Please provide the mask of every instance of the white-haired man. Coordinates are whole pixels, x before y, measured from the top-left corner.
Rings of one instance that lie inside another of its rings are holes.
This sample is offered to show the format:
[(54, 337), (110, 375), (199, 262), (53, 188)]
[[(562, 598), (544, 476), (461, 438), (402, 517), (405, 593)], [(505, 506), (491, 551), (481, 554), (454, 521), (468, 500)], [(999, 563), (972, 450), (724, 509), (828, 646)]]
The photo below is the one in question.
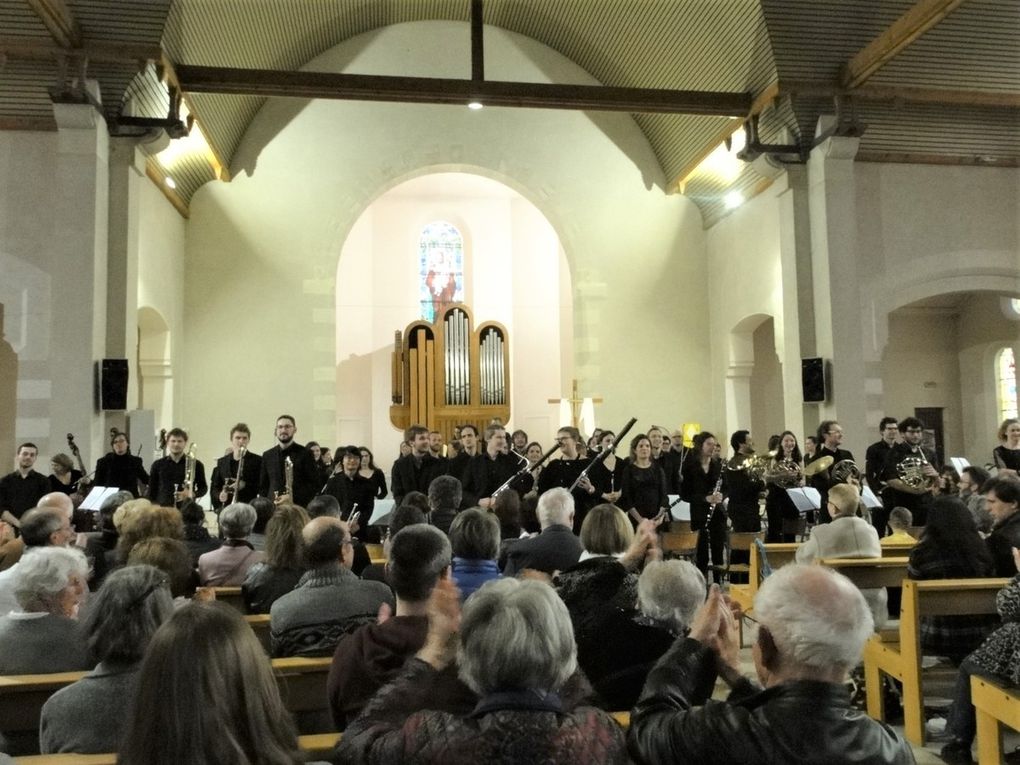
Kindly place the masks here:
[(562, 571), (576, 564), (584, 549), (579, 538), (573, 534), (574, 502), (572, 495), (565, 488), (552, 488), (540, 495), (537, 507), (537, 514), (542, 531), (539, 535), (516, 542), (510, 549), (504, 572), (504, 576), (515, 576), (525, 569), (532, 569), (552, 574), (556, 571)]
[[(852, 708), (844, 683), (848, 671), (859, 662), (864, 644), (873, 631), (873, 618), (861, 593), (847, 578), (821, 566), (795, 564), (784, 567), (766, 579), (755, 600), (754, 613), (758, 628), (751, 654), (764, 691), (740, 674), (736, 619), (716, 586), (696, 615), (688, 638), (680, 641), (657, 663), (632, 714), (628, 738), (631, 755), (636, 762), (762, 763), (783, 762), (902, 764), (915, 762), (910, 747), (891, 728)], [(726, 702), (709, 700), (718, 674), (733, 691)]]

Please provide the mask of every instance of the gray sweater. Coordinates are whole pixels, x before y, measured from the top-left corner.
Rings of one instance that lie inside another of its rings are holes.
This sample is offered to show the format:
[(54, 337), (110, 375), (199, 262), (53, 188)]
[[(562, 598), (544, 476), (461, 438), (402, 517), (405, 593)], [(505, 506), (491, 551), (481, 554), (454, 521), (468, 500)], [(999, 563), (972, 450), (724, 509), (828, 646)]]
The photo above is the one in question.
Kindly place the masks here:
[(62, 616), (43, 614), (14, 612), (0, 619), (0, 645), (3, 649), (0, 653), (0, 674), (4, 675), (53, 673), (85, 670), (94, 666), (87, 654), (83, 637), (79, 631), (77, 622)]
[(140, 662), (124, 666), (101, 664), (79, 681), (58, 691), (49, 698), (42, 708), (40, 730), (40, 745), (42, 754), (65, 753), (97, 754), (118, 751), (124, 727), (131, 716), (131, 708), (139, 676)]

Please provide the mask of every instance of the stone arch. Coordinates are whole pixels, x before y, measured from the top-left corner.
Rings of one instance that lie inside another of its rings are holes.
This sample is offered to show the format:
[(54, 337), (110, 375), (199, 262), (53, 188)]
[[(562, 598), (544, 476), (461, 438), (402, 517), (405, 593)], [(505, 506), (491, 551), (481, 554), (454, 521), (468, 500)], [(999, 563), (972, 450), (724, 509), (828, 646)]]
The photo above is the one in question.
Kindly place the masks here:
[(164, 426), (173, 421), (173, 386), (174, 378), (172, 360), (172, 340), (170, 328), (163, 315), (153, 308), (144, 306), (139, 308), (137, 321), (138, 325), (137, 373), (138, 385), (138, 408), (153, 411), (157, 425)]
[[(727, 430), (731, 432), (740, 428), (747, 428), (760, 438), (767, 436), (769, 431), (784, 424), (783, 376), (782, 354), (775, 329), (775, 317), (770, 314), (755, 313), (743, 317), (731, 328), (728, 338), (728, 360), (726, 372), (725, 405)], [(763, 368), (767, 363), (770, 374), (762, 375)]]

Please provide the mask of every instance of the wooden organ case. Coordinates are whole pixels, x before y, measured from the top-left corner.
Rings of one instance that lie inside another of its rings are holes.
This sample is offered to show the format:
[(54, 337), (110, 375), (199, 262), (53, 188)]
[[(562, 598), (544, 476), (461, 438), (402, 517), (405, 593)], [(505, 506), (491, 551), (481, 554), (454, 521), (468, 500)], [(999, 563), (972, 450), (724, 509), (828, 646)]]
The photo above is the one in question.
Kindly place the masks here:
[(448, 306), (435, 322), (414, 321), (402, 332), (396, 331), (392, 363), (392, 404), (390, 412), (391, 423), (402, 431), (414, 423), (442, 433), (446, 444), (452, 440), (455, 427), (469, 423), (477, 427), (481, 436), (490, 420), (510, 421), (509, 343), (506, 328), (496, 322), (485, 322), (473, 330), (474, 319), (469, 308), (460, 302)]

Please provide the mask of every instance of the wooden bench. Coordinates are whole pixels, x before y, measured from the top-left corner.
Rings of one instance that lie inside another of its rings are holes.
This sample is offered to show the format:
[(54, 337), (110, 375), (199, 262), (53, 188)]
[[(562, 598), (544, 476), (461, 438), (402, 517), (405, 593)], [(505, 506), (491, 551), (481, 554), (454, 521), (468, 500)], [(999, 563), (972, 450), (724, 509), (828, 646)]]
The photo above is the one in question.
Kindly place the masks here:
[(1006, 687), (990, 679), (974, 675), (971, 678), (972, 702), (975, 708), (977, 728), (978, 762), (982, 765), (1002, 765), (1001, 723), (1020, 732), (1020, 690)]
[(256, 636), (266, 652), (267, 656), (271, 654), (270, 614), (254, 614), (244, 616), (245, 621), (249, 624)]
[(914, 581), (908, 579), (903, 581), (900, 619), (898, 634), (876, 634), (865, 645), (864, 656), (867, 711), (873, 719), (884, 720), (882, 675), (886, 674), (900, 681), (903, 687), (904, 735), (914, 745), (923, 746), (925, 742), (922, 675), (921, 670), (920, 621), (922, 616), (951, 615), (976, 615), (996, 613), (995, 596), (1010, 580), (1003, 578), (981, 578)]
[(371, 564), (385, 564), (387, 560), (383, 544), (365, 543), (364, 547), (369, 556)]
[[(320, 733), (330, 716), (326, 689), (331, 657), (317, 658), (293, 657), (270, 660), (284, 705), (294, 716), (300, 727), (320, 728), (306, 732)], [(51, 694), (84, 677), (85, 671), (37, 675), (0, 676), (0, 732), (7, 734), (38, 734), (42, 707)]]
[(244, 614), (246, 613), (241, 587), (236, 586), (234, 587), (214, 587), (208, 588), (214, 592), (216, 600), (224, 603), (236, 609), (239, 613)]
[[(14, 758), (15, 765), (116, 765), (117, 757), (116, 753), (87, 755), (77, 754), (60, 754), (27, 756)], [(300, 748), (312, 759), (329, 759), (340, 739), (342, 734), (338, 733), (325, 733), (299, 736), (298, 741)]]
[(886, 587), (900, 587), (907, 574), (908, 558), (884, 557), (880, 558), (832, 558), (820, 559), (817, 563), (830, 568), (847, 577), (860, 589), (874, 589)]

